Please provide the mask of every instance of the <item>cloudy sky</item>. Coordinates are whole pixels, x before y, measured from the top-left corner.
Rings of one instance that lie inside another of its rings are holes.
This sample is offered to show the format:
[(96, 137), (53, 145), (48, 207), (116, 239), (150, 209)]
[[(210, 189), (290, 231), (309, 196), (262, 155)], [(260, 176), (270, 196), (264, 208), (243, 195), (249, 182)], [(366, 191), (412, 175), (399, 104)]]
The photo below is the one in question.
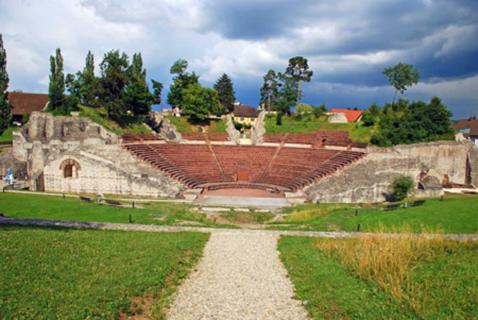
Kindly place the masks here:
[(309, 0), (47, 0), (0, 0), (0, 26), (8, 56), (8, 69), (11, 80), (10, 89), (46, 93), (48, 83), (49, 57), (57, 47), (61, 47), (65, 61), (65, 72), (73, 72), (82, 68), (87, 51), (92, 50), (98, 63), (106, 50), (119, 49), (128, 53), (141, 52), (150, 77), (163, 82), (168, 87), (171, 80), (168, 69), (177, 58), (189, 60), (190, 69), (198, 73), (203, 84), (209, 86), (225, 71), (234, 81), (238, 101), (257, 106), (262, 77), (269, 69), (284, 71), (289, 57), (301, 55), (309, 59), (309, 64), (314, 73), (313, 81), (304, 85), (304, 101), (316, 105), (323, 103), (330, 107), (352, 107), (365, 108), (374, 102), (381, 104), (392, 99), (393, 92), (382, 73), (383, 68), (399, 62), (411, 63), (418, 67), (421, 75), (420, 83), (405, 93), (409, 99), (427, 99), (435, 95), (442, 98), (457, 118), (478, 114), (478, 0), (339, 0), (331, 1)]

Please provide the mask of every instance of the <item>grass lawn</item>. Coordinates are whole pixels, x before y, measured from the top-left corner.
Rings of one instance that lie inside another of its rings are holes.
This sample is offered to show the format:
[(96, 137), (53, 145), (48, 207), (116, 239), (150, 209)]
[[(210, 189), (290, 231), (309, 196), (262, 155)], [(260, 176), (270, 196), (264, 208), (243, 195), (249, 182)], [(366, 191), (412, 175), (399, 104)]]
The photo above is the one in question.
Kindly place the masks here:
[[(172, 124), (176, 126), (177, 130), (181, 133), (186, 133), (199, 132), (199, 125), (191, 124), (185, 116), (180, 117), (168, 116), (167, 118)], [(226, 121), (223, 119), (219, 119), (215, 120), (210, 120), (207, 130), (212, 133), (221, 132), (226, 132)]]
[(385, 240), (379, 236), (374, 239), (319, 239), (299, 237), (284, 237), (280, 239), (278, 248), (283, 262), (296, 289), (296, 297), (305, 302), (307, 309), (313, 319), (475, 319), (478, 308), (478, 243), (460, 243), (442, 240), (416, 240), (412, 238)]
[[(381, 230), (394, 232), (405, 226), (416, 232), (440, 230), (446, 233), (478, 233), (478, 196), (444, 196), (443, 202), (439, 199), (428, 199), (423, 206), (396, 209), (392, 211), (383, 211), (376, 207), (366, 208), (351, 205), (317, 204), (309, 204), (290, 207), (283, 210), (287, 215), (284, 221), (272, 223), (269, 227), (280, 229), (319, 230), (326, 231), (355, 231), (359, 223), (362, 231), (374, 231)], [(358, 216), (354, 215), (358, 208)]]
[(144, 209), (121, 208), (84, 202), (74, 198), (65, 198), (54, 196), (48, 196), (29, 194), (0, 193), (0, 212), (2, 212), (7, 216), (44, 219), (99, 222), (128, 223), (130, 213), (134, 223), (144, 224), (165, 225), (178, 225), (221, 226), (207, 219), (205, 214), (200, 213), (193, 211), (191, 206), (184, 204), (159, 202), (147, 204), (142, 204)]
[(2, 144), (11, 143), (13, 138), (13, 132), (20, 129), (21, 128), (15, 127), (8, 127), (0, 136), (0, 144)]
[(340, 131), (348, 131), (351, 141), (369, 143), (374, 131), (374, 127), (364, 127), (359, 123), (350, 123), (342, 124), (330, 123), (324, 118), (307, 117), (299, 120), (292, 116), (282, 118), (282, 126), (277, 126), (275, 116), (268, 116), (265, 120), (266, 133), (285, 133), (289, 132), (298, 133), (305, 133), (319, 130)]
[(0, 288), (0, 319), (116, 319), (121, 311), (128, 314), (144, 314), (160, 319), (164, 317), (163, 312), (170, 296), (179, 282), (195, 264), (201, 255), (209, 235), (194, 233), (153, 233), (85, 230), (43, 229), (12, 227), (1, 227), (0, 232)]

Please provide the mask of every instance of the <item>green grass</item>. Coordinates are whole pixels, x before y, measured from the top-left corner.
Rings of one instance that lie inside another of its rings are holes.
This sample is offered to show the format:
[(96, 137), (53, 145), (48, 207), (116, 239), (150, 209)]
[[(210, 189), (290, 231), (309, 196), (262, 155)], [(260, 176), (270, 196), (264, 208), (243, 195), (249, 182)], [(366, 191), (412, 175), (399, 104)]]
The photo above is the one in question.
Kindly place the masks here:
[(126, 134), (146, 134), (152, 132), (148, 127), (141, 123), (132, 124), (128, 126), (121, 126), (113, 120), (108, 119), (106, 109), (104, 108), (95, 108), (83, 106), (80, 106), (80, 116), (85, 117), (111, 131), (120, 136)]
[(312, 116), (306, 117), (299, 121), (295, 116), (283, 117), (281, 126), (277, 126), (275, 116), (268, 116), (265, 120), (266, 133), (306, 133), (319, 130), (338, 131), (348, 131), (351, 141), (369, 143), (375, 129), (372, 127), (365, 127), (360, 124), (362, 123), (347, 123), (345, 124), (329, 123), (325, 117), (317, 118)]
[[(175, 125), (178, 132), (182, 133), (186, 133), (199, 132), (200, 129), (198, 125), (190, 123), (185, 116), (179, 117), (172, 116), (168, 116), (167, 119), (174, 125)], [(226, 121), (223, 119), (218, 119), (216, 120), (211, 120), (208, 125), (208, 131), (213, 133), (218, 132), (226, 132)]]
[[(405, 297), (400, 299), (374, 281), (364, 279), (356, 268), (345, 265), (336, 255), (328, 253), (321, 248), (336, 244), (343, 248), (340, 244), (344, 242), (360, 241), (356, 239), (319, 239), (296, 237), (282, 237), (279, 242), (278, 248), (283, 262), (295, 287), (297, 298), (306, 302), (306, 307), (313, 319), (475, 319), (478, 306), (478, 243), (453, 243), (446, 241), (434, 247), (430, 256), (418, 256), (407, 270), (407, 276), (401, 284)], [(388, 276), (382, 271), (388, 267), (383, 265), (383, 269), (378, 269), (379, 274), (371, 275), (370, 280), (379, 275), (386, 280)], [(353, 250), (349, 256), (355, 257)], [(355, 246), (351, 246), (355, 250), (360, 250)]]
[(200, 257), (208, 235), (195, 233), (153, 233), (110, 231), (24, 228), (16, 227), (1, 227), (0, 232), (0, 289), (0, 319), (116, 319), (121, 311), (128, 313), (139, 312), (141, 301), (147, 302), (144, 311), (156, 318), (164, 318), (164, 310), (169, 298), (178, 284)]
[(0, 136), (0, 144), (4, 144), (11, 143), (13, 139), (13, 132), (18, 130), (21, 128), (15, 127), (10, 127), (6, 129), (5, 129), (3, 133)]
[(221, 213), (221, 217), (232, 223), (245, 224), (263, 224), (272, 219), (276, 215), (271, 212), (243, 212), (237, 211), (231, 210), (233, 211), (225, 212)]
[(54, 196), (49, 196), (29, 194), (0, 193), (0, 211), (9, 216), (24, 218), (32, 218), (56, 220), (100, 222), (127, 223), (131, 214), (134, 223), (144, 224), (165, 225), (192, 225), (216, 227), (223, 225), (218, 225), (207, 219), (206, 215), (193, 211), (191, 206), (185, 204), (161, 202), (156, 202), (148, 204), (142, 204), (144, 209), (121, 208), (84, 202), (74, 198), (65, 198)]
[[(409, 226), (413, 231), (418, 232), (429, 230), (442, 230), (447, 233), (478, 233), (478, 196), (445, 196), (443, 202), (439, 199), (428, 199), (423, 206), (396, 209), (392, 211), (382, 211), (378, 207), (364, 208), (352, 205), (312, 204), (291, 207), (284, 210), (288, 215), (284, 221), (271, 224), (271, 228), (286, 229), (314, 230), (331, 231), (355, 231), (359, 223), (362, 231), (371, 231), (384, 230), (393, 232), (404, 226)], [(359, 215), (355, 215), (357, 208)]]

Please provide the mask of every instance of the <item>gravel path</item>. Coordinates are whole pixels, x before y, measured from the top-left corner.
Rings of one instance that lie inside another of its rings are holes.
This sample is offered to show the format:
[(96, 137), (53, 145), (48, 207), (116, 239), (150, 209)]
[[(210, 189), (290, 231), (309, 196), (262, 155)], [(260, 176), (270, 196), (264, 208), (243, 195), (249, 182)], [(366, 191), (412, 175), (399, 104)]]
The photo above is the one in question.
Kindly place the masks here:
[(213, 231), (210, 240), (206, 246), (204, 256), (198, 267), (181, 286), (168, 314), (170, 320), (207, 319), (227, 319), (231, 320), (262, 319), (284, 319), (299, 320), (308, 318), (305, 310), (300, 302), (293, 299), (293, 287), (287, 276), (287, 272), (280, 261), (276, 247), (278, 239), (277, 235), (252, 232), (243, 232)]

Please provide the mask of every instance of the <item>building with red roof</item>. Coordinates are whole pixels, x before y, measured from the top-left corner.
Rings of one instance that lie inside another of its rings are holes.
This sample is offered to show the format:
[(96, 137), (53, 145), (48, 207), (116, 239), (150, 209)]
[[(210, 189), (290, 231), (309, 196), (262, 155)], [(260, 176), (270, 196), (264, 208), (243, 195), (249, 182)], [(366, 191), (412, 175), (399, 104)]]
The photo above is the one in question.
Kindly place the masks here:
[(329, 118), (329, 122), (334, 123), (353, 123), (358, 122), (361, 118), (363, 114), (363, 110), (342, 109), (338, 108), (334, 108), (332, 109), (331, 110), (331, 114)]
[(48, 104), (49, 98), (48, 94), (17, 92), (8, 92), (8, 99), (12, 109), (13, 120), (21, 123), (25, 114), (30, 115), (34, 111), (42, 111), (46, 108)]

